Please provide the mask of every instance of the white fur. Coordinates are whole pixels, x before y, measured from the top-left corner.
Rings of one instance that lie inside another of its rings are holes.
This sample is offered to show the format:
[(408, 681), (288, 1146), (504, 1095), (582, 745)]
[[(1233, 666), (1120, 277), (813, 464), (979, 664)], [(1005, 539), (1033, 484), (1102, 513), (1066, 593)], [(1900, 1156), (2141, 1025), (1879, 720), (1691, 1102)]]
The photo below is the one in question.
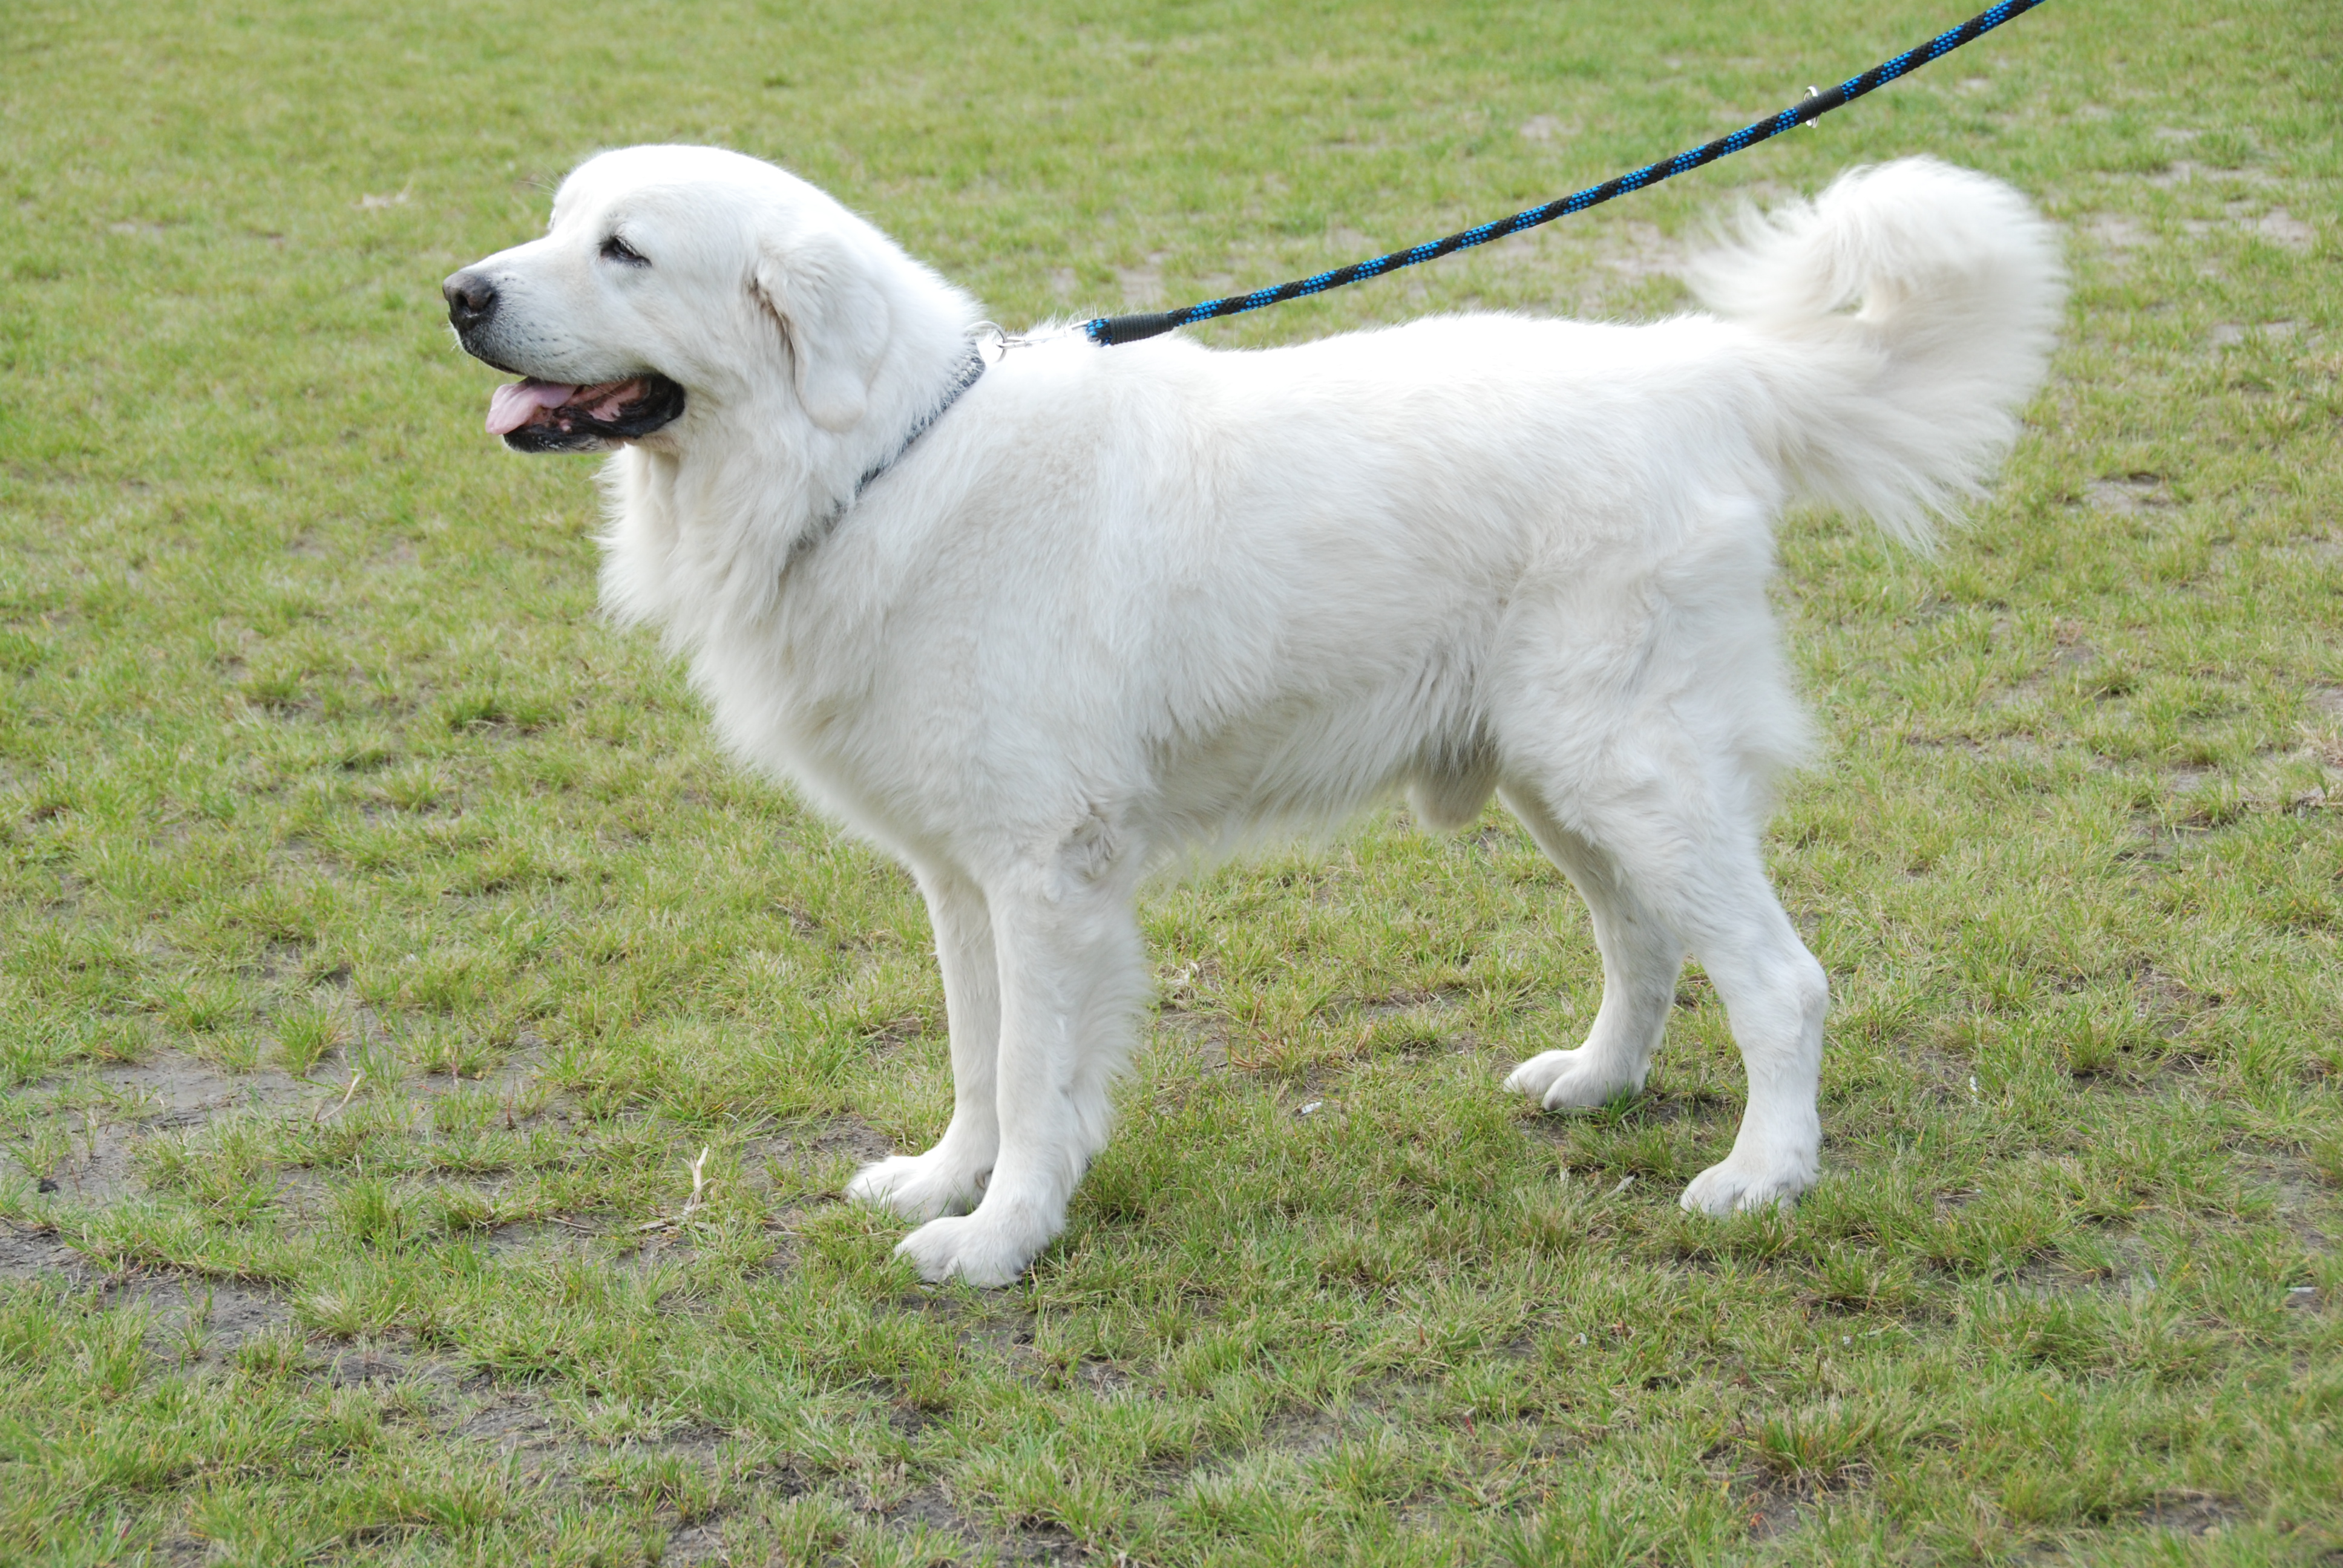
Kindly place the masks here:
[[(1687, 955), (1699, 958), (1725, 1001), (1750, 1076), (1747, 1110), (1731, 1153), (1684, 1191), (1685, 1207), (1714, 1213), (1787, 1201), (1817, 1179), (1825, 978), (1766, 885), (1759, 840), (1774, 779), (1801, 753), (1805, 729), (1765, 598), (1777, 515), (1801, 496), (1865, 511), (1906, 539), (1986, 478), (2042, 374), (2062, 292), (2050, 232), (2018, 194), (1981, 176), (1921, 159), (1847, 174), (1816, 202), (1759, 222), (1694, 275), (1714, 311), (1634, 327), (1495, 316), (1442, 317), (1276, 350), (1219, 353), (1174, 337), (1109, 350), (1071, 336), (1011, 351), (824, 535), (821, 525), (949, 382), (976, 306), (826, 196), (767, 164), (712, 149), (646, 147), (597, 156), (564, 184), (548, 236), (479, 264), (503, 291), (507, 364), (548, 379), (584, 381), (657, 368), (689, 388), (684, 417), (611, 459), (605, 601), (684, 652), (729, 747), (809, 795), (910, 866), (932, 910), (949, 1013), (956, 1111), (935, 1148), (865, 1168), (848, 1191), (924, 1222), (901, 1245), (928, 1279), (1013, 1280), (1061, 1228), (1070, 1193), (1109, 1133), (1109, 1085), (1128, 1058), (1148, 981), (1132, 901), (1144, 872), (1180, 850), (1341, 818), (1404, 789), (1430, 825), (1464, 823), (1494, 791), (1585, 896), (1604, 960), (1604, 998), (1584, 1043), (1522, 1062), (1506, 1084), (1551, 1108), (1595, 1105), (1643, 1084)], [(596, 248), (617, 227), (650, 266), (606, 267)]]

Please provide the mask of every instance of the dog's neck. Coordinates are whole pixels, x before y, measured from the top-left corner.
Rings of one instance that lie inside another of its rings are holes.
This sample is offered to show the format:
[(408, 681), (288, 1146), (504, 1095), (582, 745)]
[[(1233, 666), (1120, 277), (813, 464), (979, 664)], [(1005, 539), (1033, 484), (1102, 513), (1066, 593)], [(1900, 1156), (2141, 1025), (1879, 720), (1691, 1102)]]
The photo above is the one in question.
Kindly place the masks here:
[(812, 526), (798, 534), (787, 560), (791, 566), (816, 548), (841, 525), (872, 485), (906, 458), (921, 435), (937, 423), (984, 373), (987, 363), (980, 347), (972, 339), (966, 343), (960, 364), (927, 410), (912, 421), (886, 456), (860, 475), (850, 496), (839, 502)]
[(694, 648), (730, 629), (770, 623), (790, 573), (853, 508), (862, 488), (913, 453), (930, 421), (976, 378), (967, 375), (978, 311), (974, 301), (924, 269), (906, 266), (902, 296), (889, 301), (896, 332), (872, 380), (870, 404), (853, 426), (837, 433), (818, 428), (783, 388), (708, 413), (730, 428), (699, 433), (685, 443), (648, 442), (614, 458), (605, 475), (610, 522), (604, 542), (611, 556), (604, 575), (606, 606), (622, 620), (657, 625), (679, 648)]

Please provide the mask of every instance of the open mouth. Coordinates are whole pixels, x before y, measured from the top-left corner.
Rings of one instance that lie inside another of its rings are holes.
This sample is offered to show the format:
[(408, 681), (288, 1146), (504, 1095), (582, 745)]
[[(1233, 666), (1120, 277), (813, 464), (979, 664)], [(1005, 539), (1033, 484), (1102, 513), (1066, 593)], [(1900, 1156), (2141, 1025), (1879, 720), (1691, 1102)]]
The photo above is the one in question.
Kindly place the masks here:
[(685, 389), (662, 375), (649, 374), (588, 385), (558, 384), (530, 378), (498, 387), (491, 397), (486, 428), (518, 451), (534, 452), (603, 450), (616, 443), (649, 435), (680, 417), (685, 408)]

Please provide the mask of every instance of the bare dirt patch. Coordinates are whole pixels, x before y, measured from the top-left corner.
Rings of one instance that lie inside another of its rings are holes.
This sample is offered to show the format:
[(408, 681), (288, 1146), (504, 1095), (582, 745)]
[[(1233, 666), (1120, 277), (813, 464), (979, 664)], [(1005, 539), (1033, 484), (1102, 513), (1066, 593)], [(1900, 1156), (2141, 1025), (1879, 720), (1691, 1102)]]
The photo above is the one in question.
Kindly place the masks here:
[(2141, 1513), (2142, 1523), (2178, 1534), (2200, 1536), (2217, 1531), (2226, 1523), (2243, 1515), (2240, 1506), (2220, 1498), (2203, 1494), (2178, 1494), (2160, 1499)]
[(155, 1312), (159, 1326), (177, 1327), (203, 1338), (206, 1353), (227, 1354), (254, 1335), (280, 1329), (292, 1320), (288, 1303), (277, 1292), (236, 1281), (180, 1274), (134, 1277), (118, 1287), (116, 1301), (140, 1302)]
[(1765, 1543), (1795, 1531), (1802, 1524), (1801, 1507), (1807, 1499), (1798, 1487), (1768, 1479), (1755, 1482), (1745, 1488), (1735, 1488), (1735, 1500), (1751, 1540)]
[(0, 1281), (25, 1281), (46, 1279), (78, 1283), (87, 1282), (95, 1277), (79, 1253), (58, 1240), (54, 1233), (29, 1229), (12, 1223), (0, 1222)]
[(2175, 502), (2162, 475), (2142, 471), (2114, 477), (2089, 479), (2084, 486), (2084, 501), (2096, 510), (2120, 515), (2136, 515), (2153, 508), (2171, 507)]
[(137, 1140), (152, 1131), (202, 1124), (226, 1111), (245, 1109), (282, 1109), (308, 1100), (322, 1107), (332, 1102), (326, 1086), (275, 1070), (235, 1073), (179, 1052), (159, 1051), (139, 1062), (102, 1067), (95, 1075), (95, 1092), (75, 1108), (55, 1112), (69, 1121), (69, 1154), (49, 1174), (41, 1189), (84, 1202), (106, 1202), (144, 1191), (132, 1163)]
[(2282, 320), (2251, 325), (2230, 323), (2218, 324), (2212, 329), (2211, 341), (2216, 348), (2237, 347), (2257, 339), (2271, 344), (2289, 342), (2304, 335), (2304, 324), (2298, 321)]
[(454, 1429), (457, 1435), (483, 1441), (493, 1446), (501, 1456), (523, 1450), (545, 1450), (558, 1446), (557, 1424), (545, 1409), (542, 1400), (524, 1392), (498, 1390), (491, 1392), (486, 1402)]
[(2126, 260), (2130, 253), (2146, 247), (2154, 242), (2154, 234), (2135, 218), (2118, 213), (2100, 213), (2084, 219), (2077, 226), (2078, 233), (2114, 258)]

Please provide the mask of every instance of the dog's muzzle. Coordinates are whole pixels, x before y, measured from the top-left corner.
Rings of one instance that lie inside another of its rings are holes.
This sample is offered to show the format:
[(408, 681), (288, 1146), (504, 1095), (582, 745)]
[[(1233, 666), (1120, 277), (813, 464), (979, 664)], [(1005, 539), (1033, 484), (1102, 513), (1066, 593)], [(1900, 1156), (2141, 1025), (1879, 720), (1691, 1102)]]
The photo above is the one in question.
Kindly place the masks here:
[(442, 283), (450, 321), (465, 351), (484, 362), (528, 378), (498, 388), (491, 398), (486, 427), (515, 450), (528, 452), (597, 452), (652, 434), (679, 417), (686, 409), (686, 392), (680, 385), (658, 372), (644, 371), (581, 384), (538, 379), (490, 350), (489, 340), (501, 299), (494, 279), (467, 268)]

